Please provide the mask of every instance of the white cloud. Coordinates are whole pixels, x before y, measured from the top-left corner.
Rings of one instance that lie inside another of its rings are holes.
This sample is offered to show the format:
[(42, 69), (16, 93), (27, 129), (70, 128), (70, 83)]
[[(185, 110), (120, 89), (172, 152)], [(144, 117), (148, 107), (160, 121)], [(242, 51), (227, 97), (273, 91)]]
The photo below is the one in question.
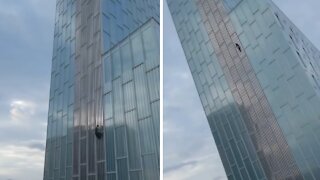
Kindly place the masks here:
[(215, 161), (220, 161), (216, 155), (210, 155), (208, 156), (203, 156), (196, 160), (198, 161), (191, 161), (187, 163), (185, 163), (180, 166), (175, 167), (175, 169), (165, 173), (164, 178), (166, 180), (186, 180), (201, 179), (201, 180), (205, 179), (224, 180), (226, 179), (224, 171), (220, 166), (215, 166)]
[(27, 146), (17, 145), (11, 145), (1, 144), (0, 153), (0, 179), (4, 179), (23, 180), (27, 179), (38, 180), (42, 179), (43, 171), (44, 151), (40, 150), (36, 148), (31, 148)]
[[(1, 121), (0, 128), (0, 180), (6, 180), (10, 179), (15, 180), (23, 180), (27, 179), (34, 180), (41, 180), (43, 177), (45, 138), (45, 130), (46, 132), (45, 124), (46, 120), (44, 108), (40, 108), (37, 106), (41, 106), (41, 102), (37, 104), (32, 101), (26, 100), (13, 100), (6, 105), (9, 107), (7, 113), (10, 120)], [(42, 98), (36, 98), (38, 101)]]
[(35, 114), (36, 106), (33, 102), (21, 100), (13, 100), (10, 105), (10, 116), (11, 120), (18, 121), (27, 120)]

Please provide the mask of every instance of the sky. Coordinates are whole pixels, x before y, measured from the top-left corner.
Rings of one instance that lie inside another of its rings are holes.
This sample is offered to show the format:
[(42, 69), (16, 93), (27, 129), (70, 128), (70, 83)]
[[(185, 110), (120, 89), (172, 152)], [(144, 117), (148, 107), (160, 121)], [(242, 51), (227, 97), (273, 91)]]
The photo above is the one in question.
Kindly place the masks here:
[(0, 0), (0, 104), (0, 180), (24, 180), (28, 179), (33, 180), (41, 180), (43, 175), (43, 167), (48, 105), (51, 62), (52, 51), (55, 7), (55, 0)]
[[(174, 26), (166, 3), (164, 3), (164, 180), (225, 180), (227, 179), (212, 136), (198, 95), (186, 60)], [(320, 0), (273, 0), (280, 8), (306, 35), (319, 49), (320, 47), (320, 14), (319, 10), (320, 4)]]
[[(0, 148), (0, 180), (23, 180), (27, 179), (34, 180), (42, 180), (48, 106), (53, 36), (55, 8), (55, 0), (0, 0)], [(225, 180), (225, 174), (212, 137), (185, 59), (167, 8), (165, 3), (164, 12), (164, 32), (165, 36), (164, 45), (164, 75), (164, 102), (164, 141), (164, 171), (166, 180), (191, 180), (195, 179), (208, 180)], [(280, 7), (315, 44), (320, 48), (320, 27), (318, 6), (320, 8), (320, 0), (275, 0)]]

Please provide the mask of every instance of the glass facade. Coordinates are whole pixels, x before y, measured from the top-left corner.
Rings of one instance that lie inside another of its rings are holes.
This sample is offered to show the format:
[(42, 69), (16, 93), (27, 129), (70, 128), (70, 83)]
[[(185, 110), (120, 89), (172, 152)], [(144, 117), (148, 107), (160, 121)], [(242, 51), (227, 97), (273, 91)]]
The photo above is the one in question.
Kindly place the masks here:
[(319, 162), (318, 152), (320, 152), (319, 141), (320, 105), (319, 86), (319, 52), (312, 44), (286, 17), (270, 0), (263, 0), (168, 0), (169, 7), (191, 71), (213, 135), (226, 171), (228, 179), (319, 179)]
[(104, 109), (104, 116), (106, 136), (105, 142), (107, 148), (106, 155), (107, 177), (119, 177), (118, 180), (124, 180), (128, 179), (135, 180), (145, 179), (148, 180), (159, 179), (159, 147), (160, 123), (159, 119), (160, 101), (159, 90), (160, 92), (159, 55), (159, 25), (155, 20), (151, 19), (125, 39), (111, 49), (104, 57)]
[(160, 83), (159, 66), (159, 1), (148, 1), (147, 3), (142, 0), (131, 1), (95, 0), (57, 0), (52, 67), (49, 110), (44, 175), (44, 180), (103, 180), (107, 179), (123, 180), (127, 179), (136, 180), (148, 180), (159, 179), (159, 113), (160, 109), (159, 100)]
[(44, 177), (45, 180), (54, 179), (72, 179), (72, 153), (73, 141), (74, 97), (75, 84), (74, 79), (76, 53), (75, 50), (75, 31), (76, 27), (75, 22), (76, 12), (75, 5), (75, 1), (64, 1), (60, 0), (57, 1), (55, 22), (53, 55), (52, 62), (51, 83), (49, 105), (48, 119), (47, 134), (45, 162)]
[(102, 0), (102, 16), (104, 43), (103, 41), (104, 47), (104, 52), (106, 52), (129, 34), (136, 30), (139, 27), (151, 18), (154, 18), (158, 23), (160, 18), (160, 0), (121, 0), (123, 1), (115, 0)]

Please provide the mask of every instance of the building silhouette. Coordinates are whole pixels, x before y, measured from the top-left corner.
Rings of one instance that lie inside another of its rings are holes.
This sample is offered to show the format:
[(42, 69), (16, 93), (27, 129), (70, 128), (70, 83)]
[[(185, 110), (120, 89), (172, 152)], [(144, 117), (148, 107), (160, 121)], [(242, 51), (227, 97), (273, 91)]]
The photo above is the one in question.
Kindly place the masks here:
[(303, 34), (277, 7), (271, 0), (167, 0), (178, 34), (214, 138), (227, 175), (229, 179), (241, 180), (274, 179), (278, 180), (291, 179), (320, 179), (320, 83), (319, 79), (320, 65), (320, 52)]

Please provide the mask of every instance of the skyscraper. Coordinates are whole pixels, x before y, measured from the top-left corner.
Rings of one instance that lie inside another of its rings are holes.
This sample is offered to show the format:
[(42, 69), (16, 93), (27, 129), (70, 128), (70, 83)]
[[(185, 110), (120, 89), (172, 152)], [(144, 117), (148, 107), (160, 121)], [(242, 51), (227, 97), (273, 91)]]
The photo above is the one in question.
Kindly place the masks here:
[(110, 0), (57, 0), (55, 24), (50, 96), (44, 175), (44, 180), (127, 180), (154, 180), (159, 179), (159, 91), (160, 87), (159, 68), (159, 0), (114, 1)]
[(178, 34), (214, 138), (227, 175), (229, 179), (243, 180), (270, 179), (320, 179), (320, 83), (319, 79), (320, 67), (320, 52), (275, 5), (271, 0), (167, 0)]

